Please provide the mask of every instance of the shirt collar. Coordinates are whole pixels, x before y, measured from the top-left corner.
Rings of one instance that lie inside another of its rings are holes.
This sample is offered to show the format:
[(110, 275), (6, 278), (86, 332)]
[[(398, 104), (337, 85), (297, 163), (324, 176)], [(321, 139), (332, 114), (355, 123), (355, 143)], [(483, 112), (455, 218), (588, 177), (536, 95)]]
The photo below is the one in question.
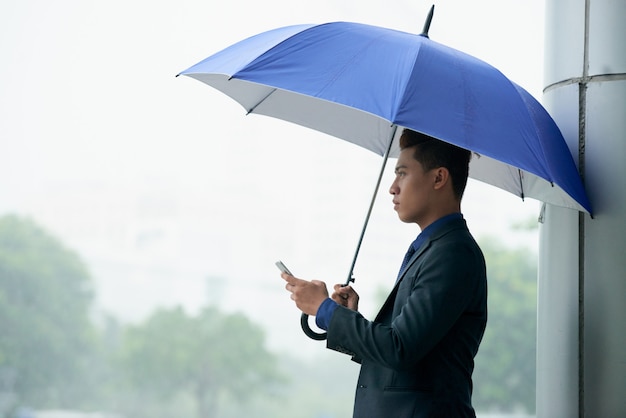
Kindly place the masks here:
[(441, 217), (426, 227), (417, 237), (412, 244), (413, 250), (417, 251), (422, 244), (429, 238), (439, 229), (446, 224), (452, 221), (457, 220), (463, 219), (462, 213), (458, 212)]

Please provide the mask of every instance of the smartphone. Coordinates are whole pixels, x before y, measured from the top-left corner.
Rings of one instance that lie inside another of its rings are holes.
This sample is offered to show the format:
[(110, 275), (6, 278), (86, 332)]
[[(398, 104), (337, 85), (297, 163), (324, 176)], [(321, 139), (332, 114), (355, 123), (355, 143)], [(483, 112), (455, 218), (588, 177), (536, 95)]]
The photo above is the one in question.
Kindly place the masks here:
[(281, 272), (283, 272), (293, 276), (293, 275), (289, 270), (284, 264), (283, 262), (279, 260), (275, 264)]

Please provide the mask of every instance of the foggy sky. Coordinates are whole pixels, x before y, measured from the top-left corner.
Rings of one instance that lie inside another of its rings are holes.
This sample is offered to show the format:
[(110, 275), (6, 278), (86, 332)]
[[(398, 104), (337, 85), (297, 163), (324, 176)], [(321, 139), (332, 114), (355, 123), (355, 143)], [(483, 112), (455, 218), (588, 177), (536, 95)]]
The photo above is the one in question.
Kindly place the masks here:
[[(225, 309), (246, 311), (254, 320), (270, 322), (273, 342), (292, 334), (293, 341), (301, 344), (297, 312), (285, 293), (273, 262), (280, 257), (296, 275), (333, 282), (344, 282), (380, 165), (380, 157), (353, 145), (291, 124), (245, 113), (236, 103), (197, 81), (174, 75), (209, 55), (245, 37), (280, 26), (341, 20), (354, 21), (420, 33), (431, 2), (365, 0), (300, 2), (273, 0), (264, 2), (168, 1), (4, 0), (0, 7), (0, 213), (29, 215), (84, 257), (95, 279), (98, 307), (125, 320), (140, 320), (156, 306), (182, 304), (192, 311), (207, 302), (218, 303)], [(543, 62), (543, 1), (457, 0), (437, 3), (430, 38), (489, 62), (541, 101)], [(377, 309), (368, 298), (389, 277), (393, 278), (405, 249), (419, 231), (398, 221), (387, 192), (394, 163), (390, 163), (355, 272), (365, 312)], [(510, 233), (509, 224), (538, 216), (538, 202), (523, 201), (502, 191), (470, 181), (462, 209), (475, 236), (495, 235), (507, 242), (534, 245), (535, 235)]]

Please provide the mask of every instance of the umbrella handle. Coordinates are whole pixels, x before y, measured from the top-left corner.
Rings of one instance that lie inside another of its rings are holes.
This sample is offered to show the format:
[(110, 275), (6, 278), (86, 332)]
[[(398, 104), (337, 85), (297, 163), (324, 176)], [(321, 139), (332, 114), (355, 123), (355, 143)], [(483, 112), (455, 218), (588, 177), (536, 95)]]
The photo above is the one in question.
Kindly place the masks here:
[(309, 325), (308, 322), (309, 315), (302, 313), (301, 318), (301, 326), (304, 333), (311, 339), (321, 341), (326, 339), (327, 337), (327, 333), (318, 333), (312, 330)]
[[(310, 338), (314, 340), (321, 341), (327, 339), (327, 333), (318, 333), (312, 330), (309, 325), (308, 322), (309, 315), (302, 313), (301, 318), (301, 326), (304, 333)], [(355, 281), (353, 277), (351, 277), (341, 286), (347, 286), (351, 282)]]

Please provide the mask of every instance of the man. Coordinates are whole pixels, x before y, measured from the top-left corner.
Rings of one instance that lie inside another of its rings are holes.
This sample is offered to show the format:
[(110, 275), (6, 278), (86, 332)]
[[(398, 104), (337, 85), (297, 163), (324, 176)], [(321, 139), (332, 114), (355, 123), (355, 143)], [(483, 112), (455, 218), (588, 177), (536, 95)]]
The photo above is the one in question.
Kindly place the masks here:
[(460, 210), (461, 199), (467, 182), (470, 152), (414, 131), (404, 130), (400, 140), (401, 151), (395, 170), (395, 179), (390, 188), (395, 212), (403, 222), (417, 224), (421, 231), (407, 253), (394, 287), (374, 321), (366, 320), (358, 311), (358, 295), (351, 286), (336, 285), (330, 299), (324, 282), (300, 280), (283, 272), (282, 277), (297, 307), (306, 314), (316, 315), (316, 324), (327, 331), (327, 348), (352, 355), (362, 365), (355, 394), (354, 418), (373, 417), (475, 417), (471, 403), (473, 362), (485, 329), (487, 318), (487, 289), (484, 256), (468, 230)]

